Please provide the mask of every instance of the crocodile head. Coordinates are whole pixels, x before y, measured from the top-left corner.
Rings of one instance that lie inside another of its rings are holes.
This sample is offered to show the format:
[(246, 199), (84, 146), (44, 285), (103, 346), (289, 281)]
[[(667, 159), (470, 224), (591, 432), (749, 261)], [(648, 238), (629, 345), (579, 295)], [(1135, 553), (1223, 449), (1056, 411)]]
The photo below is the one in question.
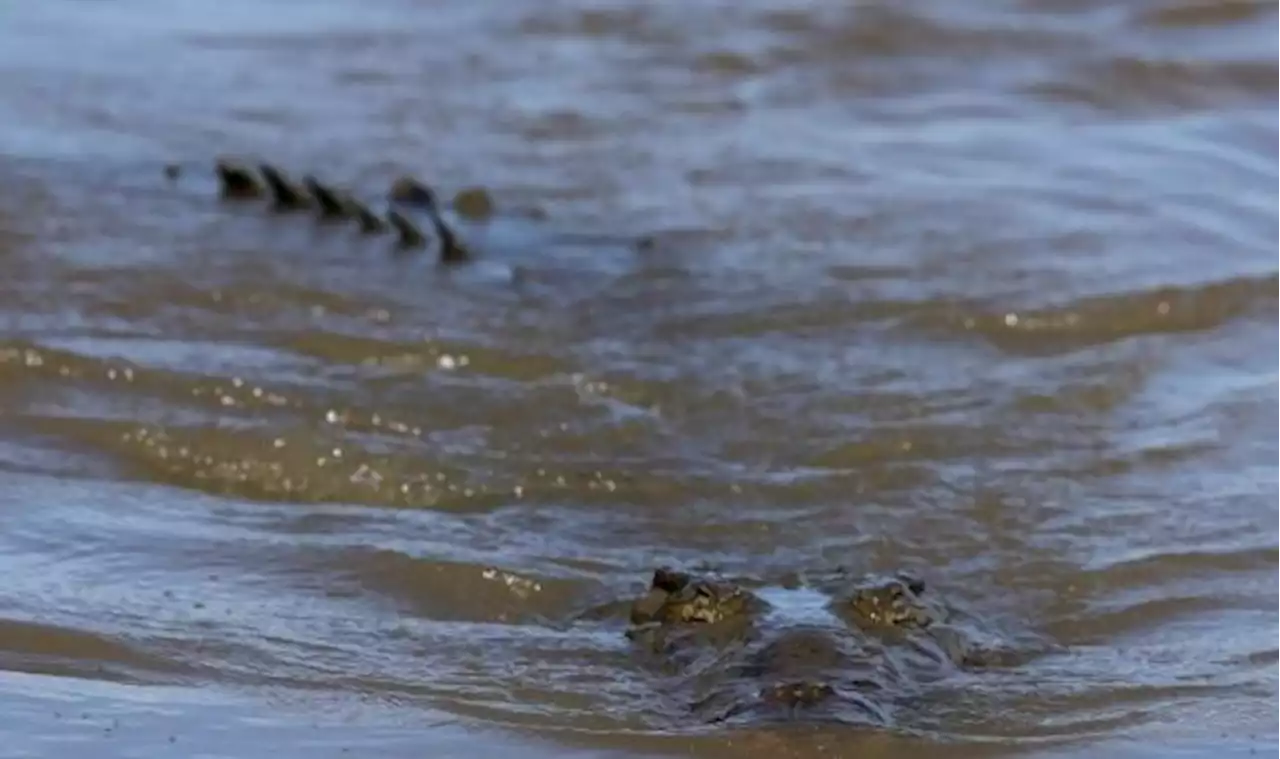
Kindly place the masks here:
[(941, 611), (921, 597), (925, 592), (924, 581), (904, 574), (888, 578), (873, 578), (854, 585), (843, 597), (837, 600), (837, 610), (842, 612), (862, 629), (896, 630), (917, 629), (925, 628), (942, 618)]

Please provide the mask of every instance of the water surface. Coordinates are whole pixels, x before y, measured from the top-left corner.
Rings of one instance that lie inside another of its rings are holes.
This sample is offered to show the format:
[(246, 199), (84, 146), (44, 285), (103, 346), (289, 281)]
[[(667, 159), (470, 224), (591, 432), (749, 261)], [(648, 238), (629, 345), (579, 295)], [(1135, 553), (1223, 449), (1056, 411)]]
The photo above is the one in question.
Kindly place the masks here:
[[(1277, 745), (1277, 170), (1275, 5), (1249, 0), (914, 2), (635, 2), (447, 3), (255, 0), (197, 2), (51, 0), (0, 5), (0, 572), (0, 756), (210, 756), (923, 756), (1206, 756)], [(611, 626), (570, 622), (591, 604), (636, 593), (655, 565), (705, 566), (766, 581), (837, 566), (870, 573), (912, 569), (1003, 633), (1049, 644), (1017, 666), (943, 680), (880, 728), (722, 729), (692, 721)], [(540, 208), (558, 230), (654, 235), (652, 250), (559, 244), (526, 225), (489, 232), (486, 265), (450, 271), (349, 230), (219, 202), (208, 172), (216, 155), (256, 156), (331, 180), (372, 201), (402, 172), (425, 178), (445, 193), (482, 185), (503, 208)]]

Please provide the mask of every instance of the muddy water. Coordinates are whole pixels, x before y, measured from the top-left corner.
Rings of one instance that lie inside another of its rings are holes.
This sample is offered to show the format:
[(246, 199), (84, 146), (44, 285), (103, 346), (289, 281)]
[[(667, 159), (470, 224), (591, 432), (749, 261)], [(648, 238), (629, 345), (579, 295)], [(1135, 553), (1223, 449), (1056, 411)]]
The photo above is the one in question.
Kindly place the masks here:
[[(523, 4), (320, 1), (51, 1), (0, 6), (0, 670), (0, 756), (938, 756), (1205, 756), (1274, 749), (1277, 741), (1277, 170), (1275, 4), (1249, 0), (610, 3), (570, 0)], [(618, 627), (578, 620), (583, 608), (637, 592), (655, 565), (704, 566), (765, 581), (840, 565), (856, 571), (916, 570), (1009, 639), (1038, 641), (1015, 666), (939, 679), (876, 726), (711, 726), (695, 721), (659, 676), (640, 666)], [(403, 171), (431, 180), (444, 194), (482, 185), (502, 209), (539, 208), (546, 216), (469, 229), (484, 264), (451, 271), (349, 229), (219, 201), (209, 170), (216, 154), (257, 156), (337, 182), (372, 202)], [(651, 250), (563, 243), (562, 231), (655, 235)]]

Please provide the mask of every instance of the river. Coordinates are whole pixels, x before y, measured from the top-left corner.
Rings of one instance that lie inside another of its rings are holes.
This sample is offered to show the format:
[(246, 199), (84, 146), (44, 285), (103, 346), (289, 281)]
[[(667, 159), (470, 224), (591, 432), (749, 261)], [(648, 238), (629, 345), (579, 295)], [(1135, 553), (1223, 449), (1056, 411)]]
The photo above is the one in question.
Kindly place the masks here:
[[(1277, 8), (1263, 0), (667, 1), (546, 0), (538, 3), (291, 0), (10, 0), (0, 13), (0, 757), (921, 757), (1210, 757), (1277, 748), (1277, 364)], [(575, 621), (590, 605), (635, 595), (662, 564), (765, 579), (841, 566), (863, 572), (916, 571), (1002, 632), (1046, 643), (1016, 665), (940, 680), (879, 726), (714, 726), (689, 718), (614, 628)], [(344, 227), (218, 200), (212, 165), (225, 155), (321, 176), (374, 203), (398, 174), (413, 174), (447, 194), (480, 186), (506, 215), (471, 237), (483, 260), (452, 269)], [(550, 231), (652, 238), (646, 247), (565, 241)]]

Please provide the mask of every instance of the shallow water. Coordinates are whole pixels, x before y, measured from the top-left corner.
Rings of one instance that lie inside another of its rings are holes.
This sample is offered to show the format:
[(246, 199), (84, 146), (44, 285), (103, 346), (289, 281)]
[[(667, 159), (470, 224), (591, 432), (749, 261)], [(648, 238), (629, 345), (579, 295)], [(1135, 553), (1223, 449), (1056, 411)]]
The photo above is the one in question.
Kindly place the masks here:
[[(1214, 756), (1277, 746), (1277, 92), (1275, 4), (1243, 0), (624, 3), (559, 0), (531, 4), (375, 2), (197, 2), (48, 0), (0, 5), (0, 515), (0, 756), (536, 756), (937, 756)], [(1016, 666), (941, 680), (882, 727), (715, 728), (688, 718), (613, 626), (572, 621), (587, 606), (635, 593), (664, 562), (771, 581), (838, 565), (869, 573), (913, 569), (1004, 635), (1046, 644)], [(451, 271), (350, 230), (216, 200), (211, 161), (222, 154), (256, 156), (339, 183), (372, 202), (404, 171), (452, 192), (483, 185), (503, 208), (540, 208), (559, 231), (655, 236), (652, 250), (562, 244), (523, 221), (476, 234), (485, 264)]]

